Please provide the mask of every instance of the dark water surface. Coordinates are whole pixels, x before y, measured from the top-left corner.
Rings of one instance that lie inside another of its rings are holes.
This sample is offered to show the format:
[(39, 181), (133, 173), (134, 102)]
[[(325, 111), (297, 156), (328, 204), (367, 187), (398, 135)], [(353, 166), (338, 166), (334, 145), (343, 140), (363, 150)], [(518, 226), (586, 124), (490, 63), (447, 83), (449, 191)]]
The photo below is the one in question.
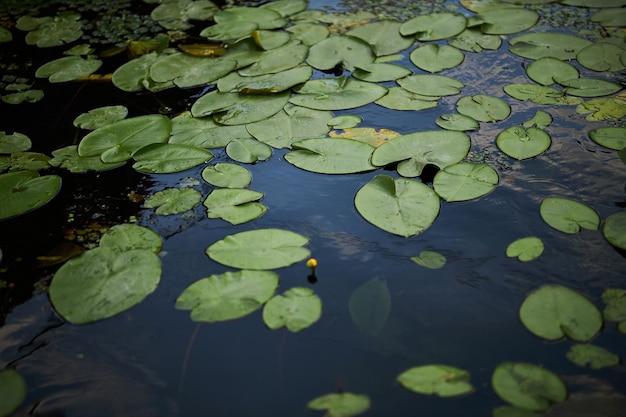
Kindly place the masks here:
[[(564, 406), (555, 407), (546, 415), (625, 416), (626, 366), (597, 370), (579, 367), (564, 357), (572, 342), (544, 342), (527, 331), (518, 320), (518, 310), (527, 293), (545, 283), (558, 283), (583, 292), (600, 308), (603, 289), (626, 286), (626, 258), (607, 243), (599, 230), (567, 235), (550, 228), (539, 216), (540, 200), (552, 194), (575, 199), (593, 207), (603, 220), (625, 203), (626, 168), (615, 153), (592, 142), (587, 132), (608, 122), (589, 122), (571, 106), (543, 106), (509, 99), (500, 88), (507, 83), (526, 82), (522, 59), (507, 53), (506, 40), (500, 50), (477, 54), (467, 53), (463, 66), (443, 73), (467, 83), (461, 95), (488, 94), (503, 98), (512, 106), (512, 117), (472, 132), (472, 151), (491, 156), (501, 182), (493, 192), (475, 201), (442, 204), (440, 215), (426, 232), (411, 238), (396, 237), (367, 223), (355, 210), (353, 199), (358, 189), (378, 174), (398, 175), (393, 171), (334, 176), (303, 171), (284, 161), (284, 150), (277, 150), (269, 161), (247, 166), (254, 178), (249, 188), (263, 193), (268, 212), (253, 222), (234, 227), (220, 220), (208, 219), (200, 205), (191, 216), (158, 216), (124, 200), (128, 191), (137, 189), (147, 194), (176, 185), (184, 178), (200, 178), (201, 166), (179, 174), (144, 176), (125, 168), (100, 174), (64, 175), (64, 189), (58, 201), (23, 218), (0, 223), (5, 272), (0, 278), (17, 282), (14, 291), (0, 290), (4, 323), (0, 328), (0, 369), (10, 365), (25, 378), (29, 393), (15, 416), (235, 416), (267, 417), (324, 415), (305, 409), (310, 399), (339, 390), (368, 395), (373, 402), (367, 416), (486, 417), (502, 403), (489, 384), (494, 368), (503, 361), (529, 362), (559, 373), (570, 390), (570, 400), (581, 415)], [(87, 325), (67, 325), (53, 310), (45, 293), (32, 288), (34, 282), (49, 280), (54, 270), (35, 270), (24, 264), (61, 239), (68, 212), (73, 211), (84, 225), (93, 214), (95, 202), (101, 205), (101, 222), (125, 222), (131, 214), (164, 238), (160, 287), (141, 304), (113, 318)], [(316, 284), (307, 280), (309, 270), (301, 263), (280, 270), (280, 294), (292, 286), (310, 286), (324, 303), (321, 321), (298, 333), (268, 330), (263, 323), (260, 310), (242, 319), (216, 324), (192, 323), (188, 312), (173, 309), (175, 300), (193, 281), (229, 270), (205, 256), (205, 248), (221, 238), (240, 231), (273, 227), (290, 230), (309, 237), (308, 247), (319, 262)], [(10, 117), (2, 119), (0, 130), (26, 132), (36, 144), (33, 150), (44, 152), (72, 142), (76, 133), (70, 122), (78, 114), (101, 105), (126, 104), (136, 116), (144, 109), (156, 112), (159, 106), (149, 95), (134, 98), (98, 84), (76, 94), (77, 86), (53, 86), (40, 104), (1, 107)], [(395, 383), (396, 376), (412, 366), (440, 363), (468, 370), (476, 391), (470, 395), (446, 399), (412, 394)], [(500, 153), (494, 143), (497, 133), (531, 118), (538, 109), (549, 112), (555, 121), (546, 129), (554, 141), (547, 153), (519, 163)], [(373, 337), (359, 333), (348, 312), (348, 298), (362, 283), (377, 277), (384, 279), (391, 294), (391, 313), (381, 332)], [(457, 96), (442, 100), (438, 108), (416, 112), (390, 111), (374, 105), (335, 114), (360, 114), (364, 120), (361, 126), (391, 129), (404, 133), (438, 128), (434, 122), (439, 114), (454, 112)], [(546, 250), (537, 260), (525, 263), (506, 257), (505, 249), (513, 240), (533, 235), (542, 239)], [(610, 323), (593, 342), (626, 358), (626, 340)], [(424, 269), (408, 259), (426, 249), (446, 255), (446, 267), (436, 270)], [(211, 164), (230, 160), (221, 149)], [(204, 182), (201, 189), (205, 197), (212, 187)], [(18, 255), (26, 260), (13, 264)]]

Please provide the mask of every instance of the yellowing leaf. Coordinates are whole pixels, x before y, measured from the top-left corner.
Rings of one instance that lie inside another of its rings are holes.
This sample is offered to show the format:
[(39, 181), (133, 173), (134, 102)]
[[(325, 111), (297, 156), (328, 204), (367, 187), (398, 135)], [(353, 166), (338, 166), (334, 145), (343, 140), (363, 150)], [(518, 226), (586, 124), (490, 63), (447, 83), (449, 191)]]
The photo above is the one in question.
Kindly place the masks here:
[(374, 128), (349, 128), (347, 129), (330, 131), (329, 136), (337, 138), (346, 138), (360, 141), (371, 145), (377, 147), (401, 135), (400, 134), (392, 130), (381, 128), (378, 129)]

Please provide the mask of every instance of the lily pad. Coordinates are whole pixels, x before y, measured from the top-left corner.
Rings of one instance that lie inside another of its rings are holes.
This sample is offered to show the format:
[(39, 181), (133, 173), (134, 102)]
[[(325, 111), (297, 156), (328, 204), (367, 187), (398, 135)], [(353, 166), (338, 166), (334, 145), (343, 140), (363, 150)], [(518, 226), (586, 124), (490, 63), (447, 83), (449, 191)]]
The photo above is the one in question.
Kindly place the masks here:
[(198, 322), (219, 322), (241, 318), (257, 310), (273, 296), (278, 286), (279, 279), (276, 273), (269, 271), (260, 271), (243, 270), (235, 272), (226, 272), (219, 275), (215, 274), (197, 281), (186, 288), (180, 296), (176, 299), (175, 308), (181, 310), (191, 310), (191, 320)]
[(499, 180), (498, 175), (495, 170), (485, 163), (464, 162), (447, 166), (438, 172), (433, 179), (433, 187), (435, 191), (440, 197), (449, 202), (464, 201), (475, 199), (485, 195), (493, 191)]
[(39, 176), (38, 171), (15, 171), (7, 173), (0, 174), (0, 199), (2, 203), (0, 206), (0, 219), (5, 219), (20, 215), (39, 208), (46, 204), (56, 196), (61, 187), (61, 178), (57, 175), (51, 175)]
[(333, 117), (329, 120), (326, 124), (334, 129), (350, 129), (355, 127), (359, 125), (363, 120), (362, 116), (356, 115), (344, 115), (340, 116)]
[(45, 64), (37, 69), (35, 76), (39, 78), (48, 78), (51, 83), (57, 83), (71, 81), (90, 75), (99, 69), (102, 64), (102, 61), (93, 57), (83, 58), (79, 56), (69, 56), (56, 59)]
[(520, 160), (531, 158), (541, 154), (549, 148), (551, 144), (551, 137), (542, 129), (532, 127), (525, 129), (520, 126), (515, 126), (502, 131), (496, 138), (496, 143), (499, 149), (510, 157)]
[(589, 344), (576, 344), (571, 346), (570, 350), (566, 353), (566, 357), (571, 361), (580, 366), (584, 366), (588, 364), (593, 369), (600, 369), (600, 368), (617, 366), (620, 362), (619, 356), (601, 347)]
[(306, 22), (297, 23), (287, 27), (285, 30), (292, 33), (292, 39), (298, 40), (307, 46), (311, 46), (316, 44), (330, 35), (330, 32), (327, 26), (318, 23)]
[(449, 96), (459, 94), (464, 86), (463, 83), (453, 78), (445, 76), (433, 74), (418, 74), (403, 78), (397, 81), (400, 86), (413, 93), (428, 96)]
[(375, 82), (393, 81), (410, 75), (412, 72), (409, 68), (399, 65), (384, 63), (374, 63), (363, 65), (355, 69), (352, 74), (356, 78), (364, 81)]
[(370, 163), (370, 157), (374, 149), (374, 146), (353, 139), (333, 138), (314, 138), (296, 141), (292, 146), (293, 150), (284, 156), (287, 161), (298, 167), (309, 171), (327, 174), (343, 174), (361, 172), (373, 170), (377, 168)]
[(83, 137), (78, 146), (78, 152), (80, 156), (92, 156), (99, 155), (103, 162), (110, 163), (122, 162), (132, 158), (137, 151), (150, 144), (167, 142), (171, 129), (171, 122), (168, 117), (154, 114), (134, 117), (111, 123), (94, 130)]
[(287, 23), (281, 14), (276, 11), (269, 8), (260, 8), (241, 6), (221, 10), (214, 15), (214, 19), (218, 24), (235, 26), (252, 22), (256, 24), (259, 29), (274, 29), (283, 27)]
[(370, 223), (388, 232), (405, 237), (416, 235), (430, 227), (438, 215), (440, 208), (440, 200), (438, 196), (431, 188), (424, 184), (416, 181), (404, 178), (395, 179), (386, 175), (377, 175), (375, 178), (360, 188), (355, 197), (355, 205), (358, 212)]
[(334, 393), (321, 396), (310, 401), (307, 405), (309, 409), (321, 411), (326, 410), (325, 417), (351, 417), (366, 412), (370, 407), (370, 400), (368, 396), (355, 394), (347, 392), (340, 393)]
[(538, 59), (542, 57), (551, 57), (563, 60), (567, 60), (576, 59), (577, 54), (583, 49), (593, 43), (583, 38), (567, 34), (552, 32), (536, 32), (518, 36), (510, 39), (509, 42), (511, 45), (509, 49), (514, 54), (531, 59)]
[(251, 138), (244, 138), (240, 139), (235, 139), (228, 143), (226, 147), (226, 152), (229, 157), (238, 162), (245, 163), (255, 163), (259, 161), (264, 161), (270, 158), (273, 152), (270, 146), (255, 139)]
[(40, 101), (43, 97), (45, 93), (41, 90), (27, 90), (14, 93), (10, 94), (6, 94), (2, 96), (2, 101), (8, 104), (12, 104), (16, 105), (25, 102), (30, 103), (34, 103)]
[(519, 408), (533, 411), (546, 410), (553, 404), (563, 402), (567, 397), (567, 388), (559, 377), (550, 371), (532, 364), (526, 363), (503, 362), (498, 365), (492, 374), (492, 385), (496, 393), (505, 401)]
[(17, 371), (8, 368), (0, 371), (0, 396), (2, 397), (2, 401), (0, 404), (0, 416), (10, 416), (22, 403), (26, 396), (27, 389), (25, 381)]
[(228, 145), (228, 143), (235, 139), (252, 138), (244, 125), (239, 125), (227, 126), (218, 124), (211, 118), (194, 118), (189, 111), (180, 114), (172, 119), (172, 131), (169, 139), (169, 143), (174, 144), (181, 144), (205, 148), (222, 148)]
[(289, 89), (307, 81), (311, 78), (313, 71), (310, 66), (303, 65), (280, 72), (255, 76), (243, 76), (236, 72), (232, 72), (228, 75), (219, 79), (217, 83), (218, 90), (222, 92), (238, 92), (248, 94), (257, 94), (278, 93)]
[(464, 131), (468, 131), (475, 130), (479, 128), (479, 122), (473, 118), (469, 116), (453, 113), (448, 114), (443, 114), (438, 117), (435, 122), (438, 126), (448, 130)]
[(495, 122), (504, 120), (510, 115), (511, 109), (509, 105), (503, 100), (497, 97), (481, 94), (471, 96), (466, 96), (459, 99), (456, 105), (457, 111), (461, 114), (471, 117), (477, 121), (482, 122)]
[(150, 78), (150, 67), (160, 59), (160, 55), (154, 52), (142, 55), (123, 64), (114, 71), (112, 77), (112, 83), (118, 88), (127, 92), (136, 92), (145, 89), (152, 91), (156, 91), (175, 85), (170, 81), (162, 83), (157, 83)]
[(564, 92), (551, 87), (533, 84), (510, 84), (503, 87), (503, 90), (510, 96), (522, 101), (530, 101), (537, 104), (566, 104), (563, 98)]
[(382, 167), (395, 162), (400, 162), (397, 167), (398, 173), (403, 176), (408, 177), (419, 176), (426, 165), (434, 165), (442, 169), (448, 166), (460, 162), (467, 154), (471, 145), (469, 136), (465, 132), (438, 130), (410, 133), (383, 144), (374, 150), (371, 159), (371, 164)]
[(358, 67), (374, 62), (375, 56), (370, 45), (365, 41), (357, 37), (345, 35), (334, 35), (322, 40), (310, 48), (308, 56), (306, 60), (308, 64), (317, 69), (322, 70), (329, 70), (338, 66), (351, 71)]
[(542, 57), (530, 63), (526, 69), (526, 72), (530, 79), (545, 86), (551, 85), (555, 83), (560, 83), (569, 80), (579, 78), (579, 72), (577, 68), (571, 64), (559, 59), (552, 57)]
[(297, 332), (309, 327), (321, 318), (322, 308), (322, 303), (320, 299), (310, 288), (304, 287), (293, 287), (288, 290), (282, 295), (276, 295), (267, 302), (263, 310), (263, 321), (270, 329), (275, 330), (285, 326), (291, 332)]
[(208, 150), (189, 145), (165, 143), (158, 143), (145, 146), (133, 154), (134, 161), (133, 168), (139, 172), (164, 174), (184, 171), (209, 161), (214, 157), (213, 153)]
[(207, 210), (207, 216), (210, 218), (220, 218), (234, 225), (242, 224), (257, 218), (264, 214), (267, 210), (266, 206), (256, 201), (263, 197), (263, 193), (246, 189), (226, 188), (213, 190), (208, 196), (203, 203)]
[(291, 39), (291, 34), (285, 31), (265, 30), (256, 30), (251, 33), (252, 38), (257, 45), (262, 49), (266, 51), (278, 48), (287, 44)]
[(506, 7), (495, 7), (491, 9), (481, 11), (476, 17), (482, 22), (480, 26), (481, 31), (486, 34), (497, 35), (506, 35), (525, 31), (533, 27), (539, 19), (539, 15), (535, 10), (522, 8)]
[(373, 102), (384, 96), (388, 91), (386, 87), (373, 83), (362, 81), (347, 77), (316, 79), (308, 81), (301, 86), (295, 89), (296, 93), (288, 100), (293, 104), (318, 110), (341, 110), (359, 107)]
[(12, 33), (9, 29), (2, 27), (0, 29), (0, 43), (9, 42), (12, 40), (13, 36), (12, 37)]
[(616, 97), (609, 97), (607, 98), (599, 98), (588, 100), (580, 104), (576, 109), (577, 113), (582, 114), (589, 114), (585, 119), (593, 121), (604, 120), (619, 119), (626, 116), (626, 101), (623, 100)]
[(577, 234), (582, 228), (590, 230), (597, 230), (600, 223), (600, 219), (596, 211), (587, 205), (571, 199), (554, 196), (543, 198), (540, 208), (541, 217), (549, 225), (559, 231), (570, 234)]
[(60, 167), (74, 173), (83, 173), (89, 171), (105, 171), (120, 167), (127, 162), (103, 163), (99, 155), (88, 157), (78, 155), (78, 145), (70, 145), (53, 151), (52, 152), (53, 157), (49, 162), (50, 165)]
[(385, 278), (376, 277), (369, 280), (359, 286), (350, 296), (348, 305), (351, 318), (361, 333), (372, 336), (378, 334), (382, 329), (388, 318), (391, 308), (391, 298)]
[(606, 288), (602, 294), (602, 299), (606, 306), (603, 312), (603, 316), (606, 321), (618, 322), (622, 322), (626, 321), (626, 290), (618, 288)]
[(461, 33), (448, 41), (449, 44), (458, 48), (464, 51), (478, 53), (484, 50), (496, 50), (500, 48), (502, 41), (499, 36), (485, 34), (481, 31), (477, 29), (468, 27)]
[(369, 144), (375, 147), (377, 147), (401, 135), (399, 133), (388, 129), (379, 129), (362, 127), (364, 128), (345, 128), (342, 130), (337, 130), (330, 132), (329, 136), (337, 138), (345, 138), (352, 139)]
[(565, 92), (570, 95), (578, 97), (595, 97), (609, 95), (617, 92), (621, 90), (622, 86), (619, 84), (600, 79), (584, 78), (578, 78), (560, 82), (565, 87)]
[(453, 37), (461, 33), (466, 28), (467, 20), (462, 14), (453, 12), (441, 12), (417, 16), (403, 23), (400, 28), (400, 34), (404, 36), (414, 35), (418, 41), (434, 41)]
[(601, 128), (596, 128), (589, 131), (589, 137), (595, 142), (604, 147), (615, 150), (620, 150), (626, 148), (626, 127), (599, 127)]
[(209, 183), (217, 187), (236, 188), (245, 188), (252, 182), (252, 176), (249, 170), (239, 165), (231, 163), (218, 163), (204, 168), (201, 174), (202, 178)]
[(269, 229), (260, 229), (242, 232), (230, 235), (208, 247), (206, 251), (207, 255), (216, 262), (235, 268), (245, 269), (266, 270), (285, 267), (311, 256), (309, 250), (303, 247), (309, 242), (307, 238), (297, 233), (285, 230), (271, 228)]
[(157, 192), (144, 200), (144, 207), (149, 208), (156, 208), (155, 213), (159, 215), (168, 215), (181, 213), (190, 210), (200, 202), (202, 196), (199, 191), (191, 188), (185, 188), (181, 189), (177, 188), (168, 188)]
[(553, 120), (551, 115), (544, 111), (538, 110), (532, 118), (522, 123), (522, 126), (525, 128), (538, 127), (536, 128), (542, 129), (547, 127), (551, 124)]
[(32, 145), (30, 138), (24, 134), (17, 132), (12, 133), (14, 134), (7, 134), (3, 131), (0, 131), (0, 154), (10, 154), (16, 152), (21, 152), (26, 151), (30, 149)]
[(620, 58), (624, 52), (624, 48), (610, 43), (601, 42), (597, 42), (586, 47), (579, 51), (576, 58), (580, 64), (584, 67), (598, 72), (605, 71), (615, 72), (620, 71), (626, 68), (626, 63)]
[(438, 103), (437, 100), (441, 97), (435, 96), (425, 96), (411, 92), (401, 87), (390, 87), (387, 94), (374, 102), (383, 107), (395, 110), (402, 110), (406, 111), (410, 110), (417, 111), (437, 107)]
[(420, 394), (427, 395), (435, 395), (441, 397), (452, 397), (467, 394), (475, 390), (470, 381), (470, 376), (469, 372), (455, 367), (444, 365), (425, 365), (411, 368), (403, 372), (397, 377), (397, 381), (404, 387), (410, 391)]
[(626, 210), (609, 215), (606, 219), (602, 227), (603, 234), (609, 243), (613, 246), (620, 249), (626, 250)]
[(519, 312), (520, 320), (529, 331), (537, 336), (547, 340), (558, 340), (565, 336), (579, 342), (585, 342), (590, 340), (600, 331), (603, 321), (601, 312), (584, 296), (578, 292), (563, 286), (555, 284), (551, 284), (543, 286), (529, 294), (521, 305)]
[(195, 101), (191, 108), (191, 112), (194, 117), (203, 117), (211, 115), (217, 123), (225, 125), (237, 125), (250, 123), (265, 119), (279, 112), (286, 105), (291, 93), (287, 92), (275, 94), (263, 94), (255, 95), (235, 93), (224, 93), (217, 91), (211, 91)]
[(89, 130), (93, 130), (111, 123), (124, 119), (128, 114), (128, 109), (122, 105), (115, 105), (111, 106), (106, 106), (94, 109), (91, 110), (76, 117), (73, 122), (74, 126)]
[(186, 88), (213, 83), (233, 70), (236, 66), (236, 61), (223, 58), (214, 58), (198, 57), (183, 53), (175, 53), (163, 57), (157, 60), (150, 66), (149, 77), (157, 83), (162, 83), (171, 82), (181, 88)]
[(415, 41), (414, 38), (401, 35), (399, 31), (402, 23), (394, 20), (387, 19), (383, 19), (355, 27), (348, 32), (348, 35), (362, 39), (370, 45), (374, 53), (377, 57), (389, 55), (400, 52), (412, 46)]
[[(34, 18), (26, 16), (17, 20), (16, 28), (29, 31), (25, 38), (27, 45), (36, 45), (41, 48), (58, 46), (72, 42), (80, 38), (83, 33), (81, 29), (80, 15), (76, 13), (73, 13), (61, 16)], [(24, 22), (23, 18), (29, 18), (32, 24), (30, 26), (19, 24)]]
[(454, 46), (433, 44), (429, 44), (418, 47), (410, 53), (410, 58), (411, 62), (421, 69), (433, 73), (456, 67), (462, 63), (465, 57), (462, 51)]
[(219, 9), (213, 2), (206, 0), (193, 1), (189, 0), (178, 0), (159, 4), (151, 13), (151, 18), (156, 21), (162, 26), (167, 29), (174, 30), (183, 30), (191, 28), (192, 24), (188, 20), (210, 20)]
[(420, 252), (419, 256), (411, 257), (410, 259), (417, 264), (423, 267), (431, 269), (439, 269), (443, 267), (446, 262), (446, 258), (441, 254), (437, 252), (425, 250)]
[(280, 47), (263, 52), (253, 64), (249, 66), (239, 70), (239, 74), (243, 76), (257, 76), (282, 72), (296, 67), (305, 61), (310, 48), (296, 41), (293, 41)]
[(109, 228), (100, 240), (100, 248), (112, 249), (119, 252), (123, 252), (138, 249), (147, 250), (157, 254), (161, 251), (162, 245), (162, 241), (160, 236), (149, 228), (130, 223), (122, 223)]
[(506, 253), (507, 257), (515, 257), (524, 263), (535, 259), (543, 253), (544, 247), (542, 240), (536, 237), (519, 238), (507, 246)]

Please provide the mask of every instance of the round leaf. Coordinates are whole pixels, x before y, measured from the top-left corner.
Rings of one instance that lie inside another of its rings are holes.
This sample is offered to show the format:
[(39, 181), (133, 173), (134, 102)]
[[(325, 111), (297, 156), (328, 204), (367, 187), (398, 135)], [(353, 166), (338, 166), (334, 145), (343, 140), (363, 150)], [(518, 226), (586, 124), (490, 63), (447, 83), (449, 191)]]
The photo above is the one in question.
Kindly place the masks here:
[(529, 331), (539, 337), (549, 340), (557, 340), (565, 336), (576, 341), (585, 342), (591, 339), (600, 331), (603, 321), (600, 311), (585, 297), (576, 291), (560, 285), (553, 284), (543, 286), (529, 294), (522, 304), (519, 311), (520, 320)]
[(427, 229), (434, 221), (439, 213), (440, 207), (440, 200), (438, 196), (431, 188), (424, 184), (416, 181), (404, 178), (395, 179), (386, 175), (379, 175), (359, 189), (355, 197), (355, 205), (358, 212), (369, 222), (387, 232), (406, 237), (416, 235)]
[(409, 258), (417, 264), (423, 267), (431, 269), (439, 269), (441, 268), (446, 264), (446, 257), (437, 252), (432, 251), (424, 250), (417, 256)]
[(217, 164), (204, 168), (201, 175), (204, 180), (217, 187), (236, 188), (245, 188), (252, 182), (252, 176), (249, 170), (239, 165), (230, 163), (217, 163)]
[(619, 356), (601, 347), (587, 344), (576, 344), (571, 346), (570, 350), (566, 353), (566, 357), (571, 361), (580, 366), (584, 366), (589, 364), (592, 369), (598, 369), (606, 367), (610, 367), (618, 365), (620, 362)]
[(162, 246), (162, 241), (159, 235), (150, 229), (134, 224), (120, 224), (112, 227), (102, 236), (99, 246), (113, 249), (121, 252), (138, 249), (143, 249), (151, 251), (158, 255)]
[(400, 86), (413, 93), (428, 96), (447, 96), (459, 94), (464, 85), (463, 83), (453, 78), (441, 75), (427, 74), (418, 74), (403, 78), (397, 81)]
[(177, 188), (168, 188), (155, 193), (149, 197), (144, 202), (144, 207), (149, 208), (156, 208), (155, 213), (159, 215), (168, 215), (181, 213), (190, 210), (201, 201), (201, 193), (197, 190), (190, 188), (179, 189)]
[(155, 144), (149, 145), (137, 151), (133, 156), (136, 162), (133, 164), (133, 168), (139, 172), (154, 173), (171, 173), (185, 171), (210, 160), (215, 156), (211, 152), (205, 149), (187, 145), (166, 143)]
[(423, 366), (413, 367), (402, 373), (397, 377), (397, 381), (404, 387), (409, 390), (416, 393), (426, 395), (436, 395), (442, 397), (451, 397), (466, 394), (472, 392), (474, 388), (469, 381), (471, 376), (467, 371), (457, 368), (445, 365), (425, 365)]
[(265, 119), (279, 112), (286, 105), (290, 95), (288, 91), (270, 95), (253, 95), (234, 93), (223, 93), (216, 90), (208, 93), (204, 95), (194, 102), (191, 108), (191, 112), (194, 117), (203, 117), (211, 115), (217, 123), (227, 125), (236, 125), (250, 123)]
[(177, 87), (184, 88), (203, 85), (211, 83), (224, 76), (236, 67), (236, 61), (219, 58), (215, 58), (197, 57), (182, 53), (175, 53), (163, 57), (159, 59), (151, 65), (149, 73), (151, 79), (158, 83), (173, 82)]
[(496, 143), (499, 149), (510, 157), (520, 160), (531, 158), (541, 154), (549, 148), (551, 144), (551, 138), (544, 130), (533, 127), (526, 129), (520, 126), (515, 126), (502, 131), (496, 138)]
[(526, 363), (505, 362), (498, 365), (494, 371), (492, 377), (492, 385), (496, 393), (505, 401), (517, 407), (528, 410), (544, 410), (549, 408), (552, 403), (560, 403), (566, 400), (567, 394), (567, 390), (564, 384), (558, 376), (551, 372), (538, 366)]
[(311, 47), (307, 59), (307, 63), (313, 67), (320, 70), (329, 70), (339, 66), (351, 71), (355, 68), (374, 62), (375, 56), (370, 45), (365, 41), (356, 37), (345, 35), (335, 35), (324, 39)]
[(13, 134), (9, 135), (4, 132), (5, 131), (0, 131), (0, 154), (10, 154), (16, 152), (21, 152), (29, 150), (32, 146), (32, 143), (28, 136), (18, 132), (14, 132)]
[(465, 30), (467, 21), (465, 17), (459, 13), (447, 12), (441, 12), (422, 15), (413, 18), (403, 23), (400, 27), (400, 34), (404, 36), (413, 35), (420, 41), (431, 41), (449, 38), (459, 34)]
[(402, 23), (394, 20), (384, 19), (358, 26), (348, 32), (348, 35), (356, 37), (361, 39), (368, 43), (371, 47), (376, 56), (382, 56), (394, 54), (410, 47), (416, 41), (412, 38), (403, 36), (399, 33), (399, 29)]
[(89, 130), (93, 130), (111, 123), (124, 119), (128, 114), (128, 110), (125, 106), (119, 105), (112, 106), (108, 106), (97, 108), (81, 114), (73, 120), (74, 126)]
[(601, 127), (589, 131), (589, 137), (595, 142), (605, 147), (616, 150), (620, 150), (626, 148), (626, 127)]
[(373, 102), (384, 96), (388, 91), (386, 87), (373, 83), (357, 80), (353, 78), (343, 77), (338, 78), (316, 79), (308, 81), (302, 86), (296, 89), (297, 94), (294, 95), (288, 100), (293, 104), (318, 110), (341, 110), (359, 107)]
[(482, 22), (480, 27), (482, 32), (486, 34), (497, 35), (506, 35), (524, 31), (529, 29), (534, 26), (539, 19), (539, 14), (534, 10), (522, 8), (504, 7), (494, 7), (494, 8), (483, 10), (477, 16)]
[(0, 416), (9, 416), (18, 408), (25, 398), (27, 389), (26, 384), (24, 380), (19, 373), (12, 369), (4, 369), (0, 371), (0, 397), (2, 400), (0, 403)]
[(540, 256), (543, 252), (544, 248), (543, 242), (538, 237), (527, 237), (516, 240), (507, 246), (506, 253), (507, 257), (517, 257), (520, 261), (525, 262), (533, 260)]
[(576, 36), (567, 34), (551, 32), (536, 32), (518, 36), (510, 39), (510, 52), (523, 57), (531, 59), (537, 59), (543, 57), (552, 57), (563, 60), (575, 59), (578, 53), (584, 48), (592, 44), (592, 42)]
[(485, 163), (479, 163), (465, 162), (447, 166), (435, 175), (433, 182), (433, 186), (435, 191), (440, 197), (449, 202), (471, 200), (480, 197), (489, 193), (494, 189), (499, 180), (498, 175), (495, 170)]
[(61, 178), (57, 175), (51, 175), (39, 176), (38, 172), (34, 171), (15, 171), (1, 174), (0, 175), (0, 200), (2, 203), (0, 206), (0, 219), (6, 219), (23, 214), (41, 207), (47, 203), (56, 196), (61, 187)]
[(449, 45), (427, 44), (428, 45), (420, 46), (411, 52), (410, 57), (411, 62), (421, 69), (433, 73), (456, 67), (462, 63), (465, 57), (462, 51), (455, 47)]
[(207, 255), (216, 262), (235, 268), (245, 269), (266, 270), (285, 267), (311, 256), (309, 250), (303, 247), (309, 242), (307, 238), (294, 232), (280, 229), (258, 229), (230, 235), (208, 247), (206, 251)]
[(245, 163), (253, 163), (266, 160), (270, 158), (272, 154), (272, 148), (268, 145), (252, 138), (243, 138), (241, 139), (235, 139), (229, 142), (226, 148), (226, 152), (230, 158), (238, 162)]
[(545, 86), (533, 84), (510, 84), (503, 87), (503, 90), (509, 95), (519, 100), (526, 101), (528, 100), (538, 104), (564, 104), (566, 103), (563, 98), (564, 93), (557, 89)]
[(626, 250), (626, 210), (609, 215), (606, 219), (602, 227), (603, 234), (609, 243), (613, 246), (620, 249)]
[(244, 125), (225, 126), (217, 124), (212, 118), (196, 118), (192, 116), (190, 112), (185, 112), (172, 119), (172, 134), (169, 140), (170, 144), (182, 144), (204, 148), (221, 148), (226, 146), (231, 140), (238, 139), (249, 138), (251, 137)]
[(375, 103), (383, 107), (395, 110), (422, 110), (437, 107), (438, 104), (436, 100), (441, 97), (425, 96), (413, 93), (401, 87), (391, 87), (386, 95), (379, 99)]
[(284, 156), (287, 161), (299, 168), (314, 172), (329, 174), (343, 174), (367, 171), (377, 169), (369, 161), (372, 153), (375, 148), (371, 145), (356, 140), (339, 138), (315, 138), (300, 140), (292, 144), (294, 150), (288, 153)]
[(176, 299), (175, 308), (181, 310), (191, 310), (191, 320), (199, 322), (220, 322), (244, 317), (258, 309), (273, 296), (278, 286), (278, 275), (270, 271), (257, 271), (243, 270), (235, 272), (227, 272), (217, 275), (212, 275), (195, 282), (185, 289), (181, 295)]
[(459, 99), (456, 105), (457, 111), (462, 114), (471, 117), (477, 121), (482, 122), (497, 122), (505, 119), (510, 115), (511, 109), (507, 103), (501, 99), (496, 97), (480, 94), (472, 96), (466, 96)]
[(530, 79), (542, 85), (546, 86), (565, 81), (578, 78), (579, 76), (579, 72), (577, 68), (571, 64), (559, 59), (552, 57), (542, 57), (533, 62), (526, 68), (526, 72)]
[(285, 326), (291, 332), (297, 332), (310, 326), (320, 318), (322, 310), (322, 303), (320, 299), (311, 289), (304, 287), (293, 287), (285, 292), (283, 295), (277, 295), (268, 301), (263, 310), (263, 321), (270, 329), (275, 330)]
[(205, 200), (203, 204), (207, 209), (207, 216), (210, 218), (220, 218), (234, 225), (245, 223), (259, 217), (264, 214), (267, 210), (266, 206), (256, 201), (262, 198), (263, 194), (256, 191), (245, 189), (232, 189), (217, 189), (212, 191)]
[(625, 69), (626, 65), (622, 59), (620, 58), (624, 52), (624, 49), (617, 45), (602, 42), (598, 42), (590, 45), (580, 50), (577, 55), (576, 58), (580, 64), (586, 68), (599, 72), (604, 71), (616, 72)]
[(575, 234), (579, 232), (581, 228), (592, 230), (598, 229), (601, 220), (595, 210), (584, 204), (567, 198), (552, 196), (543, 199), (540, 208), (541, 218), (552, 227), (562, 232), (570, 234)]
[(307, 408), (314, 410), (327, 410), (326, 417), (351, 417), (363, 413), (369, 409), (370, 405), (370, 400), (367, 396), (354, 394), (347, 392), (328, 394), (314, 399), (307, 404)]
[(78, 145), (70, 145), (53, 151), (52, 152), (53, 157), (49, 162), (51, 166), (57, 166), (68, 170), (75, 173), (83, 173), (89, 171), (104, 171), (120, 167), (126, 163), (124, 162), (112, 163), (103, 163), (99, 155), (89, 157), (79, 156), (78, 153)]
[(103, 61), (93, 58), (89, 58), (85, 59), (79, 56), (69, 56), (54, 60), (43, 65), (37, 69), (35, 76), (39, 78), (48, 78), (51, 83), (65, 82), (75, 80), (93, 73), (101, 67)]
[(369, 335), (376, 335), (381, 331), (388, 318), (391, 308), (391, 297), (385, 278), (376, 277), (369, 280), (359, 286), (350, 296), (348, 305), (351, 318), (361, 333)]
[(439, 116), (435, 122), (438, 126), (448, 130), (467, 131), (475, 130), (479, 128), (479, 124), (476, 120), (471, 117), (460, 114), (452, 113), (450, 114), (443, 114)]

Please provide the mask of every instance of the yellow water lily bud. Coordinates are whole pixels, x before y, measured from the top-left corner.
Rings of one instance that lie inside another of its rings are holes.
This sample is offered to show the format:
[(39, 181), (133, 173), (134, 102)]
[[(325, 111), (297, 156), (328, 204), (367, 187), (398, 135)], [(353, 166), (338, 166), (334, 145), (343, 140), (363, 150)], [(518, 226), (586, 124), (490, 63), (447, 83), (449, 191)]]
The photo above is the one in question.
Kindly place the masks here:
[(311, 258), (307, 260), (306, 265), (307, 267), (311, 269), (315, 269), (317, 267), (318, 263), (317, 259)]

